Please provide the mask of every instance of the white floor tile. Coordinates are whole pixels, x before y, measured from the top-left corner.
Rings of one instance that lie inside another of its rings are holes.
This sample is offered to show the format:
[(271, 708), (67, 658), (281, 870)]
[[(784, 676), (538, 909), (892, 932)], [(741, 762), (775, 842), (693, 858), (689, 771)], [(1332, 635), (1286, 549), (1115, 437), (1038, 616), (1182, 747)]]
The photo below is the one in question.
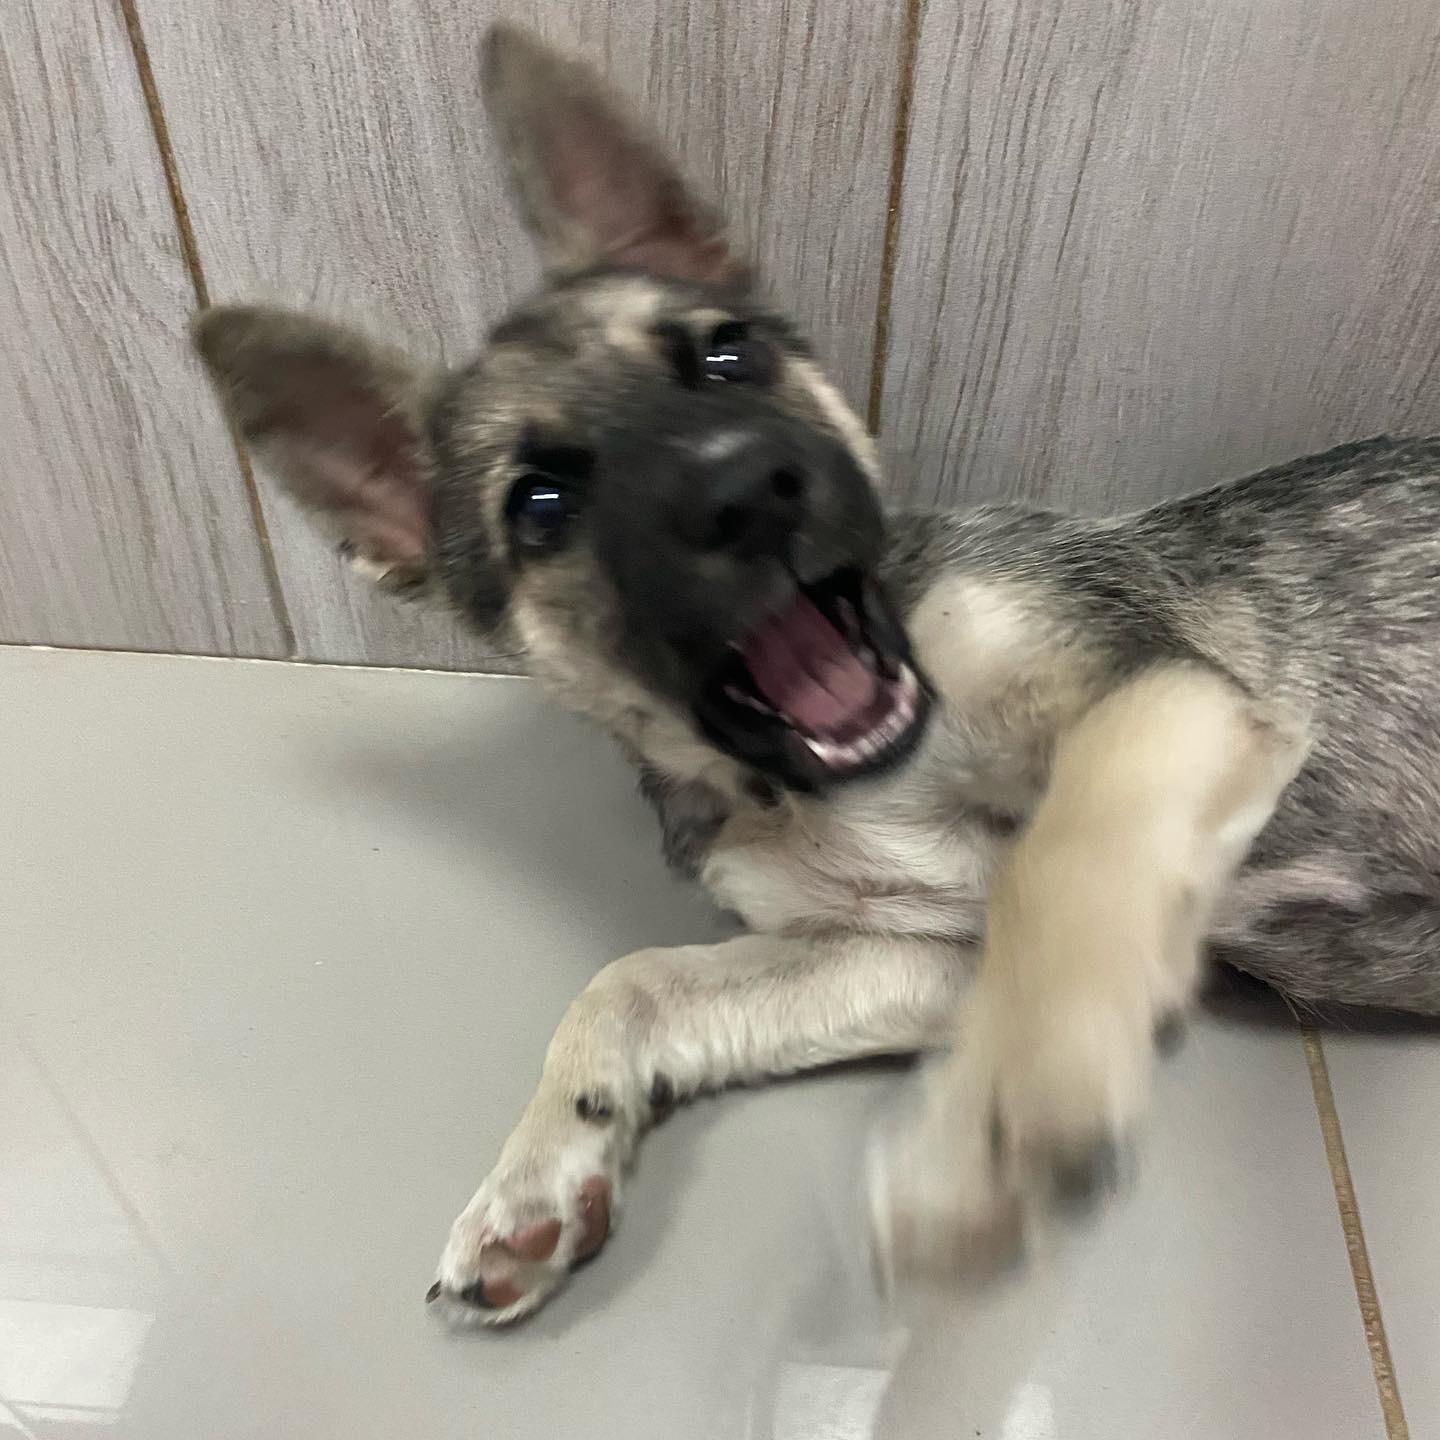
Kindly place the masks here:
[(512, 1334), (451, 1335), (420, 1302), (449, 1221), (483, 1174), (532, 1085), (550, 1027), (590, 972), (631, 947), (701, 936), (712, 922), (695, 897), (661, 872), (651, 822), (602, 741), (541, 704), (525, 681), (0, 649), (6, 744), (0, 755), (0, 891), (5, 904), (0, 1090), (0, 1430), (50, 1439), (106, 1423), (116, 1440), (394, 1440), (476, 1440), (850, 1440), (854, 1437), (1154, 1440), (1379, 1440), (1378, 1413), (1301, 1057), (1293, 1035), (1203, 1024), (1167, 1073), (1140, 1183), (1128, 1201), (1062, 1250), (1063, 1263), (981, 1303), (917, 1302), (894, 1315), (873, 1298), (860, 1220), (858, 1169), (866, 1128), (902, 1082), (894, 1070), (853, 1071), (704, 1103), (678, 1115), (649, 1141), (616, 1239), (553, 1306)]

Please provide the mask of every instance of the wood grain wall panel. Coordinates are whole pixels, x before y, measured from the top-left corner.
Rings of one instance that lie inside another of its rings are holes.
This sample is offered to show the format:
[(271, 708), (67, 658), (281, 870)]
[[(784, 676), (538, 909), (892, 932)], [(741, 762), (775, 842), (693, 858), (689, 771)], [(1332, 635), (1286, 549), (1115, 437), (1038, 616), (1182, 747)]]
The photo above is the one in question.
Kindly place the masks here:
[[(545, 0), (495, 5), (483, 0), (357, 0), (342, 7), (312, 1), (142, 0), (142, 15), (210, 285), (216, 298), (268, 296), (365, 319), (429, 357), (460, 357), (536, 277), (533, 257), (513, 215), (478, 105), (477, 40), (500, 12), (588, 55), (646, 106), (698, 176), (714, 188), (858, 403), (868, 386), (890, 164), (901, 11), (869, 0), (783, 0), (767, 6), (712, 0)], [(321, 658), (461, 667), (495, 662), (447, 621), (378, 597), (349, 577), (284, 504), (266, 495), (278, 563), (302, 654)]]
[(1430, 0), (1143, 0), (988, 0), (987, 4), (927, 5), (919, 44), (883, 408), (883, 433), (898, 489), (919, 503), (1021, 497), (1094, 512), (1127, 507), (1377, 430), (1440, 430), (1440, 9)]
[(267, 656), (285, 653), (235, 452), (213, 408), (197, 404), (197, 379), (183, 337), (194, 302), (161, 167), (123, 25), (111, 0), (8, 0), (0, 49), (0, 503), (0, 640)]

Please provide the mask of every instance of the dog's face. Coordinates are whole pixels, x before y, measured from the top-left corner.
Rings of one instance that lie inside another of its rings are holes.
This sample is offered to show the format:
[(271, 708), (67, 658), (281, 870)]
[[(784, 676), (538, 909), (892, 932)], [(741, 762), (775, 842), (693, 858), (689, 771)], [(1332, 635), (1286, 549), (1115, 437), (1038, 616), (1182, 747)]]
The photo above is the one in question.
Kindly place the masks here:
[(301, 502), (327, 522), (360, 564), (388, 586), (438, 594), (479, 627), (517, 632), (540, 678), (661, 765), (699, 773), (717, 756), (796, 788), (818, 788), (886, 768), (908, 752), (922, 730), (927, 700), (903, 631), (874, 578), (884, 534), (868, 436), (783, 320), (758, 301), (747, 269), (729, 252), (716, 221), (587, 71), (508, 29), (490, 36), (483, 80), (489, 110), (511, 154), (518, 193), (550, 269), (545, 287), (492, 331), (485, 354), (464, 369), (433, 376), (325, 321), (265, 309), (214, 309), (199, 320), (196, 341), (240, 430)]

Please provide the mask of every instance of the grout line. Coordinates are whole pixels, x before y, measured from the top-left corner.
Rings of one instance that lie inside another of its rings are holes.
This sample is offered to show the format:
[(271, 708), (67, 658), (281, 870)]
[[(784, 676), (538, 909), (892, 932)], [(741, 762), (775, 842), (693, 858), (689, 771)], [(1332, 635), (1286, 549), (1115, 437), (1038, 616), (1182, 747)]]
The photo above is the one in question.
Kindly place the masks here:
[(0, 1392), (0, 1421), (13, 1428), (21, 1440), (39, 1440), (35, 1433), (22, 1422), (16, 1410), (15, 1405), (20, 1402), (10, 1402), (4, 1394)]
[(144, 38), (137, 7), (138, 0), (118, 0), (164, 173), (175, 217), (182, 254), (199, 305), (203, 308), (210, 304), (208, 288), (200, 261), (198, 247), (155, 77)]
[[(140, 20), (137, 0), (117, 0), (125, 25), (134, 62), (166, 182), (183, 259), (198, 306), (203, 309), (210, 305), (210, 295), (167, 121)], [(262, 560), (270, 600), (288, 658), (296, 658), (297, 641), (275, 556), (269, 526), (250, 459), (232, 426), (230, 432)]]
[(100, 1175), (105, 1188), (124, 1215), (143, 1248), (167, 1275), (174, 1276), (175, 1265), (141, 1210), (123, 1184), (91, 1131), (58, 1083), (36, 1047), (22, 1034), (19, 1046), (21, 1053), (29, 1062), (44, 1089), (70, 1129), (77, 1144)]
[(866, 419), (871, 434), (878, 434), (883, 408), (885, 373), (888, 361), (895, 274), (899, 242), (905, 170), (910, 138), (917, 57), (924, 0), (906, 0), (899, 56), (899, 74), (880, 275), (875, 314), (872, 360)]
[[(137, 649), (123, 646), (70, 645), (17, 641), (0, 641), (0, 655), (9, 650), (68, 655), (107, 655), (203, 662), (327, 669), (376, 671), (517, 680), (530, 679), (524, 671), (496, 670), (452, 669), (366, 661), (333, 661), (294, 656), (283, 657), (245, 656)], [(523, 652), (505, 652), (488, 658), (494, 660), (521, 659)]]
[(1345, 1148), (1331, 1080), (1320, 1037), (1310, 1025), (1301, 1025), (1301, 1036), (1310, 1075), (1324, 1145), (1330, 1170), (1353, 1279), (1388, 1440), (1409, 1440), (1409, 1431), (1399, 1393)]

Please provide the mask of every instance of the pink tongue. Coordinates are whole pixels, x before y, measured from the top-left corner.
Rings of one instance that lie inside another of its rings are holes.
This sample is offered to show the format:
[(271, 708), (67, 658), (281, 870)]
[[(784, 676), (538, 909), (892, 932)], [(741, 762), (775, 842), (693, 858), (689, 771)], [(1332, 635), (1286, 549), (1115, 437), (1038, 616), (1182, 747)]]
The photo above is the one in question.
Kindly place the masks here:
[(819, 609), (801, 593), (788, 607), (761, 623), (745, 640), (741, 652), (759, 694), (791, 722), (813, 734), (835, 734), (866, 712), (876, 697), (878, 680)]

